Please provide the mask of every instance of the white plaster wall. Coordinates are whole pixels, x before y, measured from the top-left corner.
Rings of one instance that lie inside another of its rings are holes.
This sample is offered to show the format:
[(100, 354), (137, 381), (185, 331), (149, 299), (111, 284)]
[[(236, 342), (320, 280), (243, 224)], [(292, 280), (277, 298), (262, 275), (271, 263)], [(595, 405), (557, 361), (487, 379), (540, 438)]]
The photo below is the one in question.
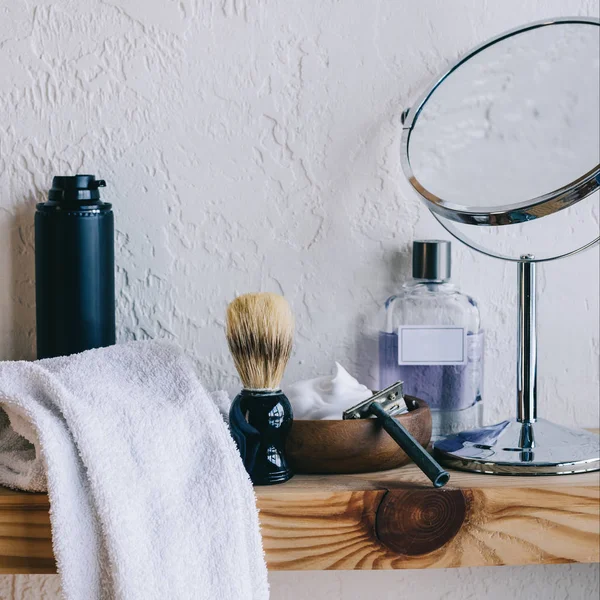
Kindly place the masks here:
[[(238, 386), (223, 338), (223, 309), (235, 293), (262, 289), (284, 292), (294, 306), (298, 323), (295, 353), (289, 368), (288, 380), (327, 371), (336, 356), (360, 373), (367, 370), (360, 353), (361, 314), (372, 313), (408, 274), (407, 248), (414, 237), (441, 236), (440, 227), (399, 181), (399, 113), (426, 82), (450, 61), (484, 39), (516, 25), (549, 16), (598, 13), (596, 0), (399, 1), (105, 0), (0, 0), (0, 359), (34, 358), (33, 207), (44, 196), (53, 175), (89, 171), (109, 181), (103, 197), (114, 203), (117, 221), (119, 339), (164, 337), (178, 341), (193, 355), (208, 386)], [(569, 424), (598, 424), (598, 250), (540, 269), (540, 360), (542, 413)], [(274, 599), (443, 598), (590, 598), (598, 595), (599, 573), (595, 565), (524, 568), (472, 569), (429, 572), (272, 574)], [(474, 254), (454, 244), (456, 282), (479, 300), (488, 337), (486, 388), (487, 421), (495, 420), (512, 412), (514, 399), (515, 268)], [(56, 577), (0, 577), (1, 599), (57, 598)], [(549, 236), (565, 235), (556, 221)]]

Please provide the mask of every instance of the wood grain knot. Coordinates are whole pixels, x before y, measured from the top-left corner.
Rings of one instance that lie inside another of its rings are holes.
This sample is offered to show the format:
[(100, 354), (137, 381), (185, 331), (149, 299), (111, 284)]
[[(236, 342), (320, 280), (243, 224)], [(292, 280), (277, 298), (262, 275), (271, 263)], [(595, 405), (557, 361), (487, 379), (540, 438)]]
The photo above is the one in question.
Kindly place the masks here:
[(390, 490), (383, 499), (378, 510), (376, 520), (376, 530), (378, 538), (385, 546), (396, 553), (408, 556), (420, 556), (437, 550), (453, 539), (460, 529), (467, 514), (469, 501), (462, 490), (420, 490)]

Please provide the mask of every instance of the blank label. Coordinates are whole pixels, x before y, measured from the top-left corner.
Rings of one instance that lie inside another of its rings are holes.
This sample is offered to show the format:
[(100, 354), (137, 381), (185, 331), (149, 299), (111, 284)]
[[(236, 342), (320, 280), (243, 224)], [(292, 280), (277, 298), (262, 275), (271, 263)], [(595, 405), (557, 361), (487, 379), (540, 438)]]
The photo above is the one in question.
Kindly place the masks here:
[(466, 330), (461, 327), (415, 326), (404, 326), (399, 328), (398, 338), (399, 342), (398, 356), (400, 365), (460, 365), (466, 363)]

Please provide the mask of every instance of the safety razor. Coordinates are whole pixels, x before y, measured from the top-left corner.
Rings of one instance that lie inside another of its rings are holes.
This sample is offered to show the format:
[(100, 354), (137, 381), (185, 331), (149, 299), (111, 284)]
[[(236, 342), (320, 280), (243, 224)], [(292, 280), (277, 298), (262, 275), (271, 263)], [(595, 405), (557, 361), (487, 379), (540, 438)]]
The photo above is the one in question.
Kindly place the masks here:
[(450, 476), (425, 449), (419, 443), (395, 417), (400, 414), (407, 413), (408, 409), (403, 393), (403, 382), (399, 381), (384, 390), (377, 392), (367, 399), (350, 408), (343, 412), (343, 420), (375, 417), (385, 430), (431, 481), (435, 487), (443, 487), (448, 481)]

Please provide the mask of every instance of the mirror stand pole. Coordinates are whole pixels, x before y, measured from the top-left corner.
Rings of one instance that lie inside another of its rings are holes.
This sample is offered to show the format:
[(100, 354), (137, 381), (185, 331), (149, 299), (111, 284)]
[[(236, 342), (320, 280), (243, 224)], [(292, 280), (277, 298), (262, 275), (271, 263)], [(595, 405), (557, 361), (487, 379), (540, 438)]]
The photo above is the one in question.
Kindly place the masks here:
[(534, 257), (530, 255), (523, 255), (518, 265), (518, 334), (517, 381), (517, 420), (521, 423), (532, 423), (536, 421), (537, 415), (537, 340), (536, 317), (536, 264), (532, 261)]

